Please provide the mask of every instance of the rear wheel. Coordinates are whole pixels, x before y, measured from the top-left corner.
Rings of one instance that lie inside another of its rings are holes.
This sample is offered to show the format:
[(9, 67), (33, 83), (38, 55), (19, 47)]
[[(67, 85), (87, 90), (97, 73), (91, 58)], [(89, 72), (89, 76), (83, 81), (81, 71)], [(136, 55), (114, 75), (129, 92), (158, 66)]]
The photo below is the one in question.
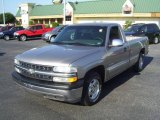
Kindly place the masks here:
[(4, 40), (8, 41), (9, 39), (10, 41), (10, 37), (7, 35), (5, 35), (4, 38)]
[(157, 37), (155, 37), (153, 41), (154, 44), (158, 44), (159, 42), (159, 38)]
[(21, 35), (19, 38), (20, 41), (26, 41), (27, 39), (26, 35)]
[(142, 71), (144, 67), (144, 54), (140, 53), (139, 56), (138, 60), (134, 66), (135, 71), (138, 72)]
[(87, 106), (88, 104), (88, 106), (96, 104), (99, 100), (101, 92), (102, 87), (102, 83), (101, 76), (96, 72), (90, 72), (85, 78), (85, 82), (84, 84), (82, 98), (81, 102), (82, 104)]

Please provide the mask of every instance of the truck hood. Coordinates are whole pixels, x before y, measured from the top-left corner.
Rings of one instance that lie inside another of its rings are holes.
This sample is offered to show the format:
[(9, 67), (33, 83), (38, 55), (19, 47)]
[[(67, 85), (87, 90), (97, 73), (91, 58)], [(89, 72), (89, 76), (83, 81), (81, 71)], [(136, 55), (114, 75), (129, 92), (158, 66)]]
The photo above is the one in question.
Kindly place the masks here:
[(21, 54), (16, 57), (18, 60), (35, 64), (48, 65), (50, 66), (51, 64), (52, 66), (61, 65), (65, 66), (69, 65), (74, 62), (78, 60), (78, 59), (82, 59), (82, 58), (92, 54), (96, 54), (100, 49), (99, 47), (93, 47), (81, 46), (63, 45), (51, 45), (40, 48), (35, 48), (25, 52)]

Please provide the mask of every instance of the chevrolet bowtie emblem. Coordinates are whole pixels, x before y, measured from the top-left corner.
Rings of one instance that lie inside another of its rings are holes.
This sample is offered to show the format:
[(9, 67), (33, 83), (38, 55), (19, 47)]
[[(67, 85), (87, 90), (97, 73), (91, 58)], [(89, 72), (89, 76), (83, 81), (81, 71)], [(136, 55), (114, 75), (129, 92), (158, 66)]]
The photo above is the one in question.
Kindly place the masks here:
[(36, 73), (35, 72), (33, 69), (29, 69), (29, 73), (32, 74)]

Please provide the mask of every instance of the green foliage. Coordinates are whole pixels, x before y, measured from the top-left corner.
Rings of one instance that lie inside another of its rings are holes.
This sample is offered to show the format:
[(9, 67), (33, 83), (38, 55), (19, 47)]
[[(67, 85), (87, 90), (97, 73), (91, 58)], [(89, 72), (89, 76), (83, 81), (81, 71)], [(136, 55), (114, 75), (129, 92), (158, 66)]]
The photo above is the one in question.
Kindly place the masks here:
[[(10, 13), (5, 13), (5, 22), (6, 24), (11, 23), (15, 23), (16, 19), (14, 15)], [(0, 17), (0, 24), (1, 24), (5, 23), (3, 21), (3, 14), (1, 12)]]
[(53, 22), (52, 25), (52, 27), (56, 27), (59, 26), (59, 23)]
[(47, 24), (46, 23), (45, 28), (50, 28), (50, 26), (51, 25)]
[(133, 25), (132, 24), (132, 21), (127, 20), (126, 22), (125, 20), (125, 26), (124, 26), (126, 30), (129, 26)]
[(34, 23), (31, 19), (29, 22), (29, 25), (34, 25)]
[(16, 24), (15, 22), (16, 26), (20, 26), (22, 24), (20, 22), (16, 20)]

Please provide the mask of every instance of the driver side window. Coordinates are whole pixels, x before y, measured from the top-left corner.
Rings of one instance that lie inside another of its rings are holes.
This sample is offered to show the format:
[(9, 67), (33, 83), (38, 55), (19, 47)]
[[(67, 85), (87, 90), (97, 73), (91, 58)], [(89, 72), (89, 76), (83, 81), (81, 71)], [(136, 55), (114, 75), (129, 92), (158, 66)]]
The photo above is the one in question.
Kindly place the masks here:
[(112, 28), (111, 26), (109, 37), (109, 45), (113, 44), (112, 43), (113, 38), (114, 39), (118, 39), (122, 40), (121, 32), (120, 31), (118, 26), (113, 26)]

